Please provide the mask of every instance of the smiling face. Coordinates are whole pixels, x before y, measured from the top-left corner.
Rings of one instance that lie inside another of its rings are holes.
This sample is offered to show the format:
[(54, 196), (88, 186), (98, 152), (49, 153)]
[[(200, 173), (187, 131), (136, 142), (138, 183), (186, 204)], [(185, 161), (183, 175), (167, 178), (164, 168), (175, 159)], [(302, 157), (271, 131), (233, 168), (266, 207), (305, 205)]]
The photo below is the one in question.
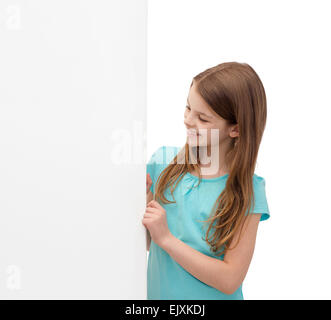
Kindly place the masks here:
[(188, 132), (197, 133), (193, 135), (187, 135), (187, 143), (191, 146), (208, 147), (209, 151), (212, 146), (218, 145), (221, 149), (225, 144), (229, 143), (232, 138), (236, 136), (236, 133), (233, 129), (234, 125), (230, 126), (225, 119), (220, 116), (207, 104), (196, 90), (194, 83), (190, 89), (184, 114), (184, 123)]

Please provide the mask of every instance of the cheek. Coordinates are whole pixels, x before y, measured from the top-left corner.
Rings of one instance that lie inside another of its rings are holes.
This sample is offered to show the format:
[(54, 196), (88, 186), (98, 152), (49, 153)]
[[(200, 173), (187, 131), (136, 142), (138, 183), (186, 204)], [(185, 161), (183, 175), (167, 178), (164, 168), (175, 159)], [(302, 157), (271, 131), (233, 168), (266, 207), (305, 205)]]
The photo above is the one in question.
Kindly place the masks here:
[(208, 140), (209, 144), (213, 145), (217, 145), (221, 143), (223, 141), (224, 137), (224, 133), (221, 129), (217, 128), (213, 128), (213, 129), (208, 130)]

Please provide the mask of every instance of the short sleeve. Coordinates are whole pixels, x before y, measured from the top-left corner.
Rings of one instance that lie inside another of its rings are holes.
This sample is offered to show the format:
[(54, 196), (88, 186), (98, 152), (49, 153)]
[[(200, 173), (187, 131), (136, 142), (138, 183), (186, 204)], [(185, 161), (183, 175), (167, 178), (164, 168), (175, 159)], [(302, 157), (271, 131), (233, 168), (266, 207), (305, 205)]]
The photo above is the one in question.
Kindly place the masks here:
[(261, 216), (260, 221), (262, 221), (267, 220), (270, 216), (270, 215), (266, 194), (265, 179), (255, 174), (254, 173), (253, 180), (253, 185), (255, 200), (253, 210), (251, 210), (251, 214), (257, 213), (262, 215)]

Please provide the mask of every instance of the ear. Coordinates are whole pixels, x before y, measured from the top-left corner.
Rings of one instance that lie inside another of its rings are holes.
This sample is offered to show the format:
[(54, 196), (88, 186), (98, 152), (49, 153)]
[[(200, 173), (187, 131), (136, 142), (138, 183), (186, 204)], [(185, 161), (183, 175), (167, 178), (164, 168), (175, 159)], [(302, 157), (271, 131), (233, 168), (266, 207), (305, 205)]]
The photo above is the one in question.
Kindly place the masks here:
[(230, 127), (230, 129), (229, 134), (231, 138), (234, 138), (239, 137), (239, 125), (237, 124)]

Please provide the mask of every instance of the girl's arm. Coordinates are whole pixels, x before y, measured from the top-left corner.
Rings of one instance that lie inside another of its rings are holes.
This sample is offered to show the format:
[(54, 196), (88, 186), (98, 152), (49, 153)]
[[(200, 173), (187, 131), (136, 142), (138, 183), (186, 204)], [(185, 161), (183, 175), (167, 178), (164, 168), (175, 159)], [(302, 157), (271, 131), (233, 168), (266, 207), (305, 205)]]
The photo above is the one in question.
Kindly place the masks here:
[[(241, 238), (237, 246), (233, 250), (229, 250), (224, 257), (224, 261), (206, 255), (194, 249), (182, 241), (178, 239), (171, 234), (162, 244), (162, 248), (178, 263), (188, 272), (201, 281), (217, 289), (226, 294), (233, 294), (238, 288), (243, 281), (245, 277), (253, 255), (255, 244), (258, 226), (260, 220), (261, 214), (251, 214), (247, 219), (242, 231)], [(237, 233), (233, 238), (232, 246), (236, 244), (239, 234)]]

